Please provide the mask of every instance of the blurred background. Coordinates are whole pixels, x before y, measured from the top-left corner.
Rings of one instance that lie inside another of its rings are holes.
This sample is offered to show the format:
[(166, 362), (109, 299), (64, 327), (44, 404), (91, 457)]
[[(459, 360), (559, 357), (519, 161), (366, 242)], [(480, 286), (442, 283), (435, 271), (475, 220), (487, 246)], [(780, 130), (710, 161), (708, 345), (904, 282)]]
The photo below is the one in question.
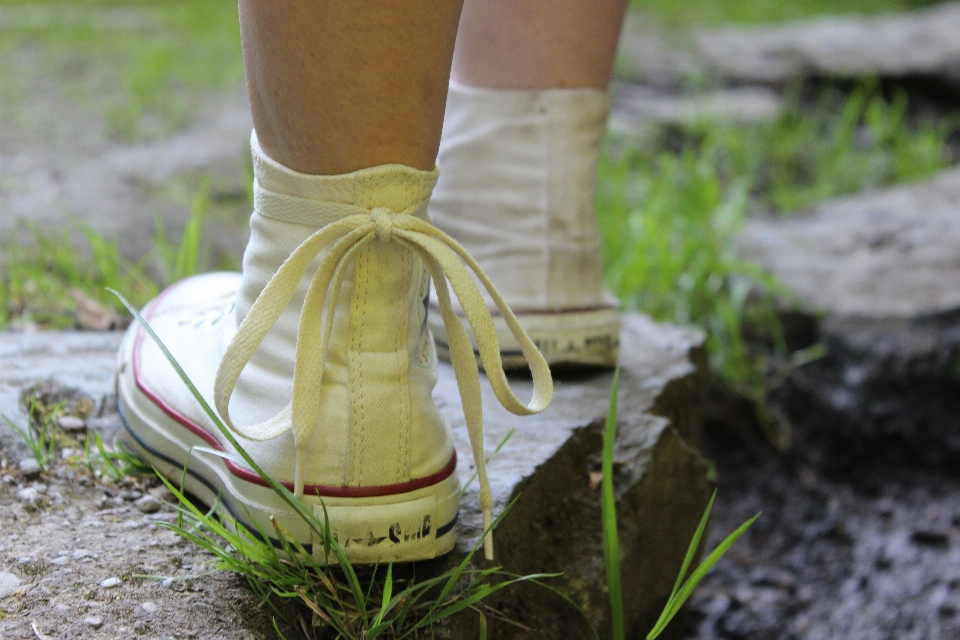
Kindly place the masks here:
[[(707, 405), (708, 442), (721, 486), (715, 531), (726, 532), (760, 509), (765, 515), (711, 575), (695, 599), (687, 631), (689, 638), (960, 638), (960, 487), (955, 476), (960, 453), (960, 217), (960, 3), (917, 0), (631, 0), (612, 88), (614, 106), (598, 180), (597, 212), (604, 238), (608, 285), (629, 309), (706, 329), (713, 382)], [(230, 0), (0, 0), (0, 330), (120, 328), (128, 321), (103, 287), (115, 287), (139, 305), (171, 281), (204, 270), (238, 267), (250, 208), (249, 124), (235, 3)]]

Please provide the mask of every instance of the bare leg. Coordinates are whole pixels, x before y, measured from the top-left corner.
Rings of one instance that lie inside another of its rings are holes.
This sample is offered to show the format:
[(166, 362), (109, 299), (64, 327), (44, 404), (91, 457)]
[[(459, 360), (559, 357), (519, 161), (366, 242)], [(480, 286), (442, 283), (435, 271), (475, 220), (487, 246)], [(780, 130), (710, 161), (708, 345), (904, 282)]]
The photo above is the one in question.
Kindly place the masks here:
[(255, 128), (263, 151), (278, 162), (302, 173), (333, 175), (387, 163), (397, 163), (428, 171), (434, 167), (440, 136), (450, 67), (462, 0), (407, 2), (400, 0), (239, 0), (245, 65)]
[(452, 69), (452, 79), (464, 85), (496, 89), (604, 88), (609, 82), (627, 0), (467, 0), (464, 4)]
[[(577, 365), (612, 365), (616, 363), (619, 325), (616, 301), (604, 291), (599, 234), (593, 212), (596, 169), (609, 108), (608, 86), (627, 0), (466, 0), (459, 28), (439, 159), (441, 174), (430, 204), (434, 223), (460, 242), (477, 260), (515, 311), (522, 326), (535, 340), (550, 363)], [(508, 335), (502, 336), (504, 363), (522, 366)], [(434, 335), (444, 342), (444, 327), (433, 320), (435, 313), (429, 317)]]

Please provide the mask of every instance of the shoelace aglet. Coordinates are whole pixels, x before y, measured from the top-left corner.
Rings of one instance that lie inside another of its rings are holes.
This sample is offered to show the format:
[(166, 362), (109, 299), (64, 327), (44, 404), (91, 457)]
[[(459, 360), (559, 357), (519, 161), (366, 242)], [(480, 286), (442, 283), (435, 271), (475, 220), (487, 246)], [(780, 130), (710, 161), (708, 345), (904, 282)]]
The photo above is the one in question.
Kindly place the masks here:
[(491, 510), (488, 506), (483, 509), (483, 524), (485, 533), (484, 538), (484, 554), (486, 560), (491, 561), (494, 559), (493, 543), (493, 533), (491, 527), (492, 521)]
[(294, 496), (299, 499), (303, 497), (304, 485), (302, 471), (303, 466), (302, 461), (303, 453), (298, 446), (295, 453), (294, 470)]

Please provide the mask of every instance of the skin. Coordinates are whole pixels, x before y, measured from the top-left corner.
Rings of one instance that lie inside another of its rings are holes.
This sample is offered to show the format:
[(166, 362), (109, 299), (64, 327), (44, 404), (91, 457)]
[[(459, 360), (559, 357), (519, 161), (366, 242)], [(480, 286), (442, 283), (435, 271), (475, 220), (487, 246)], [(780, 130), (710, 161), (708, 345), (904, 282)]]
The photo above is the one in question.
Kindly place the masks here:
[(240, 20), (246, 73), (254, 124), (261, 146), (269, 156), (288, 167), (304, 173), (333, 175), (387, 163), (398, 163), (430, 171), (434, 166), (438, 149), (461, 0), (433, 0), (424, 3), (405, 0), (239, 0)]
[(618, 41), (626, 8), (626, 0), (467, 0), (464, 5), (453, 62), (452, 79), (464, 85), (500, 89), (606, 88), (610, 81)]
[(239, 0), (245, 68), (254, 124), (261, 146), (268, 155), (287, 167), (303, 173), (333, 175), (387, 163), (398, 163), (429, 171), (435, 166), (449, 79), (471, 86), (506, 89), (605, 88), (609, 83), (626, 0), (466, 0), (433, 0), (424, 3), (405, 0)]

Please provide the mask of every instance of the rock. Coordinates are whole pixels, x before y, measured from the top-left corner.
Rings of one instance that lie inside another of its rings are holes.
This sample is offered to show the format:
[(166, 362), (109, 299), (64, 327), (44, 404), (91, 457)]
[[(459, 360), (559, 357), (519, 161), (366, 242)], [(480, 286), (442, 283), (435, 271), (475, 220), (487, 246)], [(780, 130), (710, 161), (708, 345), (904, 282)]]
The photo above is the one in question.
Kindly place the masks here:
[[(687, 546), (711, 492), (704, 460), (691, 445), (699, 439), (699, 407), (706, 383), (702, 333), (654, 323), (640, 314), (625, 314), (621, 334), (621, 384), (616, 457), (618, 508), (627, 629), (648, 632), (671, 590)], [(541, 415), (519, 419), (499, 407), (487, 385), (483, 387), (486, 443), (489, 452), (514, 428), (509, 444), (487, 464), (497, 513), (516, 497), (517, 502), (495, 532), (496, 564), (513, 573), (562, 572), (563, 577), (548, 581), (578, 603), (594, 627), (603, 630), (609, 623), (600, 522), (600, 493), (590, 488), (590, 472), (599, 470), (602, 430), (608, 404), (612, 375), (608, 372), (558, 380), (553, 405)], [(542, 632), (545, 637), (579, 637), (586, 632), (581, 615), (544, 590), (524, 587), (506, 595), (496, 604), (507, 617)], [(468, 486), (460, 512), (461, 539), (454, 554), (436, 562), (438, 570), (460, 560), (477, 542), (481, 527), (477, 484)], [(445, 414), (452, 418), (458, 451), (470, 451), (451, 369), (444, 364), (435, 396)], [(529, 397), (532, 387), (528, 381), (517, 380), (511, 383), (521, 398)], [(498, 626), (497, 637), (527, 637), (506, 624)], [(459, 456), (461, 478), (472, 475), (470, 455)], [(454, 638), (476, 638), (476, 630), (466, 626), (451, 633)]]
[(960, 169), (953, 168), (923, 183), (894, 187), (827, 202), (804, 214), (775, 219), (752, 219), (739, 240), (739, 256), (760, 264), (798, 294), (808, 311), (788, 318), (789, 339), (799, 347), (820, 340), (828, 347), (828, 356), (794, 371), (774, 397), (806, 443), (797, 450), (816, 450), (842, 468), (852, 460), (882, 459), (957, 467), (960, 457), (960, 398), (956, 386), (957, 363), (960, 359)]
[(123, 490), (118, 493), (118, 496), (122, 501), (131, 502), (135, 501), (141, 498), (143, 495), (140, 491), (134, 490)]
[(101, 587), (109, 589), (110, 588), (115, 588), (121, 584), (121, 579), (117, 577), (112, 577), (104, 580), (99, 583)]
[(759, 122), (771, 120), (778, 116), (783, 106), (783, 99), (777, 91), (763, 87), (739, 87), (691, 95), (681, 95), (648, 86), (614, 83), (612, 89), (611, 115), (609, 125), (610, 132), (617, 134), (634, 134), (642, 131), (644, 127), (654, 123), (679, 124), (694, 124), (699, 121), (742, 122)]
[(150, 601), (146, 601), (141, 604), (140, 607), (143, 611), (149, 614), (154, 613), (159, 610), (158, 605)]
[(162, 502), (152, 495), (145, 495), (135, 501), (134, 506), (143, 513), (148, 514), (154, 513), (158, 511), (162, 508)]
[(12, 573), (0, 571), (0, 599), (1, 599), (11, 596), (20, 587), (21, 583), (20, 579)]
[[(621, 386), (616, 478), (624, 585), (628, 628), (634, 631), (651, 626), (671, 590), (687, 546), (712, 491), (707, 464), (694, 447), (699, 438), (702, 401), (707, 381), (702, 333), (654, 322), (639, 314), (625, 314), (621, 339)], [(520, 419), (500, 408), (487, 384), (483, 384), (486, 442), (488, 453), (514, 428), (512, 439), (488, 464), (497, 514), (514, 498), (518, 500), (496, 531), (496, 563), (516, 573), (563, 572), (563, 577), (550, 582), (575, 600), (599, 630), (609, 626), (601, 536), (599, 491), (590, 488), (590, 473), (599, 471), (602, 427), (608, 405), (612, 371), (558, 378), (554, 405), (541, 415)], [(12, 386), (40, 375), (52, 378), (55, 383), (79, 379), (106, 414), (112, 408), (112, 374), (117, 338), (67, 332), (12, 337), (0, 333), (0, 357), (5, 358), (0, 383)], [(555, 638), (565, 629), (584, 629), (580, 614), (545, 590), (525, 585), (507, 592), (498, 602), (507, 616)], [(435, 397), (441, 410), (451, 421), (459, 455), (458, 471), (464, 482), (473, 474), (469, 443), (451, 366), (442, 363)], [(457, 561), (476, 544), (482, 525), (475, 480), (464, 495), (460, 516), (460, 541), (453, 555), (424, 564), (422, 572), (439, 571)], [(530, 395), (530, 381), (516, 376), (512, 383), (521, 398)], [(515, 627), (491, 621), (500, 637), (518, 637)], [(467, 623), (455, 638), (476, 638)], [(87, 518), (80, 525), (87, 530), (95, 521)], [(0, 394), (0, 410), (7, 411), (4, 396)], [(175, 581), (160, 583), (173, 589)], [(92, 342), (84, 349), (83, 337)]]
[(86, 427), (86, 422), (82, 417), (66, 415), (58, 417), (57, 421), (60, 428), (66, 431), (83, 431)]
[(41, 467), (36, 459), (31, 457), (32, 458), (24, 458), (19, 461), (19, 470), (24, 477), (32, 480), (40, 477), (42, 471)]
[(72, 556), (74, 560), (80, 560), (84, 558), (91, 557), (93, 555), (89, 550), (83, 549), (77, 549), (73, 551)]
[(83, 622), (87, 625), (95, 629), (99, 628), (103, 625), (103, 621), (101, 617), (97, 616), (88, 616), (84, 618)]
[[(115, 355), (123, 334), (116, 332), (42, 332), (33, 334), (0, 332), (0, 392), (0, 410), (16, 424), (27, 424), (28, 419), (22, 401), (23, 391), (37, 384), (51, 385), (51, 392), (62, 390), (65, 395), (82, 396), (93, 400), (92, 406), (105, 408), (105, 418), (97, 421), (96, 427), (105, 442), (111, 442), (121, 425), (118, 415), (113, 409), (113, 372), (115, 368)], [(23, 451), (23, 446), (19, 439), (5, 423), (0, 422), (0, 444), (7, 451)]]
[(866, 76), (903, 79), (912, 78), (935, 78), (951, 83), (960, 82), (960, 41), (955, 37), (960, 30), (960, 3), (948, 2), (927, 9), (906, 13), (866, 17), (828, 17), (773, 26), (701, 29), (685, 35), (659, 33), (651, 30), (644, 14), (632, 14), (626, 22), (620, 47), (621, 59), (617, 75), (636, 81), (660, 84), (679, 84), (685, 81), (708, 78), (718, 83), (740, 83), (783, 84), (795, 78), (826, 78), (856, 80)]

